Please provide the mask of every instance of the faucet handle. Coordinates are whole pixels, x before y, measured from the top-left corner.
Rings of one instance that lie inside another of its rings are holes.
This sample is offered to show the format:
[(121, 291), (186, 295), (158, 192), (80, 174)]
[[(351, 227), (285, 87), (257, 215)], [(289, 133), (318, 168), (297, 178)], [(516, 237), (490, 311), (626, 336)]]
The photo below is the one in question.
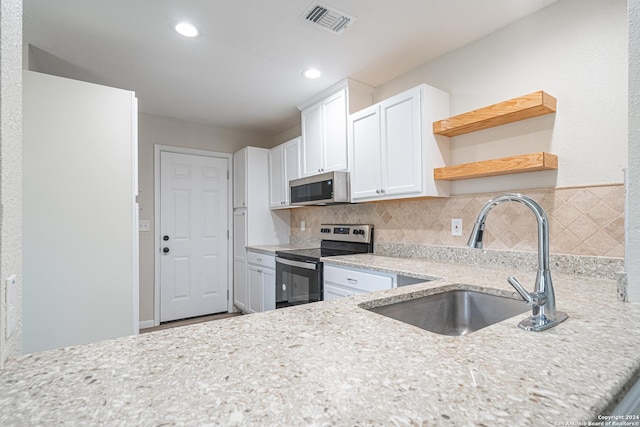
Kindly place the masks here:
[(533, 299), (531, 295), (527, 292), (517, 279), (513, 276), (512, 276), (507, 279), (509, 284), (515, 289), (528, 304), (532, 305), (533, 303)]
[(513, 276), (508, 278), (508, 282), (521, 296), (529, 305), (536, 306), (542, 306), (547, 302), (547, 298), (546, 294), (542, 293), (531, 293), (527, 292), (517, 279)]

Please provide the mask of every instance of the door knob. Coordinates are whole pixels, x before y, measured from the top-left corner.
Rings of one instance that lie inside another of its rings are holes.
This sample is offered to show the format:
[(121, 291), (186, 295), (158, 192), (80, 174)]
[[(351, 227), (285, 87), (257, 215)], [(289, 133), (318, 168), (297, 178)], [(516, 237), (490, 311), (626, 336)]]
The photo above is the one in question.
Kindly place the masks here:
[(169, 240), (169, 236), (168, 235), (164, 235), (163, 238), (164, 241), (168, 241)]
[(169, 252), (171, 250), (167, 247), (164, 247), (162, 250), (165, 254)]

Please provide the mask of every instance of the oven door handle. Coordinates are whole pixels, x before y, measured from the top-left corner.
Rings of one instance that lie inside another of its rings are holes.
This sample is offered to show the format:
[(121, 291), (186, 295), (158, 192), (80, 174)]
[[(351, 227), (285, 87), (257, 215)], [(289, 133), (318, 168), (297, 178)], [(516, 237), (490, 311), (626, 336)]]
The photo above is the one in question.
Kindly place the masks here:
[(305, 269), (312, 270), (316, 270), (317, 268), (317, 264), (315, 263), (303, 262), (286, 259), (278, 257), (275, 258), (277, 264), (278, 263), (279, 263), (295, 267), (299, 267)]

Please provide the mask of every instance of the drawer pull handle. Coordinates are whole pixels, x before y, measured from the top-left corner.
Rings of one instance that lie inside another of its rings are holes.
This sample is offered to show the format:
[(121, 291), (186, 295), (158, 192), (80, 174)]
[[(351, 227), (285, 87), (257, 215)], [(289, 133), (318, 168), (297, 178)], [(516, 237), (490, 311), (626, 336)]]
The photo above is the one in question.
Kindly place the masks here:
[(262, 262), (262, 258), (257, 258), (257, 262)]
[(347, 278), (347, 280), (349, 283), (356, 284), (358, 283), (358, 280), (357, 279)]

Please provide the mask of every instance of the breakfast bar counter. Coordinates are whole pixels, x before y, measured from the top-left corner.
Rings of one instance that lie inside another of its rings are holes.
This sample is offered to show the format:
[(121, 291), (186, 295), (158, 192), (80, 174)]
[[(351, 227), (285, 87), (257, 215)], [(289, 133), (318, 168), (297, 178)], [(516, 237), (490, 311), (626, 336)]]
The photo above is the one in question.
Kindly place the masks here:
[(534, 426), (579, 425), (590, 421), (601, 422), (638, 376), (640, 367), (640, 305), (618, 302), (614, 280), (553, 273), (558, 309), (567, 312), (570, 319), (544, 332), (526, 332), (516, 325), (526, 315), (516, 316), (465, 336), (446, 336), (433, 333), (360, 308), (455, 289), (470, 289), (516, 297), (505, 278), (516, 274), (526, 288), (532, 289), (535, 272), (379, 256), (371, 254), (333, 257), (328, 262), (350, 266), (371, 267), (435, 280), (390, 290), (276, 310), (29, 355), (10, 360), (0, 374), (0, 425), (206, 425), (331, 426), (335, 425)]

